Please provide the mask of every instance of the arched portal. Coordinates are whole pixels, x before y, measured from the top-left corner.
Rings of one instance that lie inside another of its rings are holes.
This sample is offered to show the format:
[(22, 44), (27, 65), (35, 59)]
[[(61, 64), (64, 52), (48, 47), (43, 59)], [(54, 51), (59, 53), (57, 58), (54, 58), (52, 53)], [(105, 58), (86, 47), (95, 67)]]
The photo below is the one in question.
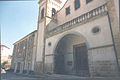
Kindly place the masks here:
[(88, 52), (85, 40), (81, 37), (75, 34), (68, 34), (66, 35), (60, 39), (55, 49), (54, 62), (54, 72), (58, 74), (76, 74), (82, 76), (88, 76), (89, 74), (88, 59)]

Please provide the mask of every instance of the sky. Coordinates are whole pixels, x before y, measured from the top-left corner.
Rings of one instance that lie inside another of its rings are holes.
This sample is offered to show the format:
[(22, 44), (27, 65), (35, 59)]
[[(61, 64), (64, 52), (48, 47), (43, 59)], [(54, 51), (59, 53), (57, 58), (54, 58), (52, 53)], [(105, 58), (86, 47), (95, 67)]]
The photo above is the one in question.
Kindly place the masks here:
[(37, 0), (35, 1), (0, 1), (0, 19), (1, 35), (1, 43), (9, 47), (10, 49), (10, 54), (12, 54), (13, 50), (13, 43), (14, 43), (20, 39), (33, 31), (37, 29), (38, 13), (39, 5), (38, 7), (38, 2)]
[[(12, 55), (13, 49), (14, 45), (13, 47), (13, 43), (14, 43), (22, 38), (28, 34), (35, 30), (37, 30), (38, 13), (39, 9), (38, 0), (25, 1), (21, 0), (22, 1), (0, 1), (0, 19), (1, 35), (1, 44), (5, 45), (10, 48), (10, 55)], [(64, 2), (67, 0), (60, 0)]]

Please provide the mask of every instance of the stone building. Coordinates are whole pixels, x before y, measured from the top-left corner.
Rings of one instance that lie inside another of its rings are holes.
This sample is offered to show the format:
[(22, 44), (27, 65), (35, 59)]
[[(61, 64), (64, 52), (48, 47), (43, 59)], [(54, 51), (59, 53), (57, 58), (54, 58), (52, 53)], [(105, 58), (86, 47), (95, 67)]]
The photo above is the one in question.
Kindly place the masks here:
[[(10, 52), (10, 48), (5, 45), (0, 44), (2, 45), (0, 45), (1, 47), (1, 67), (8, 68), (10, 67), (11, 63)], [(2, 64), (5, 62), (9, 62), (3, 66)]]
[(13, 56), (11, 65), (11, 69), (13, 69), (15, 73), (29, 73), (33, 71), (34, 71), (35, 58), (36, 54), (36, 41), (37, 37), (36, 39), (37, 35), (37, 30), (33, 31), (35, 32), (32, 32), (18, 41), (14, 43)]
[(36, 54), (35, 73), (47, 73), (68, 74), (73, 74), (87, 77), (88, 76), (118, 76), (120, 69), (120, 37), (119, 16), (119, 0), (67, 0), (62, 8), (60, 5), (61, 5), (61, 1), (59, 0), (40, 0), (39, 3), (39, 13), (37, 37), (37, 47)]

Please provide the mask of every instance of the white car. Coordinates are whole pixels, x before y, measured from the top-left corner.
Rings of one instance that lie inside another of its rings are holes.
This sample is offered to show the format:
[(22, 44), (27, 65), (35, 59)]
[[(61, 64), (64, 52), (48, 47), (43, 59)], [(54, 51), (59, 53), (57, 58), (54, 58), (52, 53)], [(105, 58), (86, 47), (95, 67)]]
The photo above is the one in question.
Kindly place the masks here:
[(1, 73), (6, 73), (6, 71), (5, 70), (1, 68)]

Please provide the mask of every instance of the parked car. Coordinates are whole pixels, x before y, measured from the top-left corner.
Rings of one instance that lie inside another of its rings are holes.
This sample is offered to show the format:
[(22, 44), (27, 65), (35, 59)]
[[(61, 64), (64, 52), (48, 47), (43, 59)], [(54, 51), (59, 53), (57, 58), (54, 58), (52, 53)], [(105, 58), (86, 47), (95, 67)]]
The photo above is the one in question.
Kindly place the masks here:
[(6, 73), (6, 71), (5, 70), (1, 68), (1, 73)]

